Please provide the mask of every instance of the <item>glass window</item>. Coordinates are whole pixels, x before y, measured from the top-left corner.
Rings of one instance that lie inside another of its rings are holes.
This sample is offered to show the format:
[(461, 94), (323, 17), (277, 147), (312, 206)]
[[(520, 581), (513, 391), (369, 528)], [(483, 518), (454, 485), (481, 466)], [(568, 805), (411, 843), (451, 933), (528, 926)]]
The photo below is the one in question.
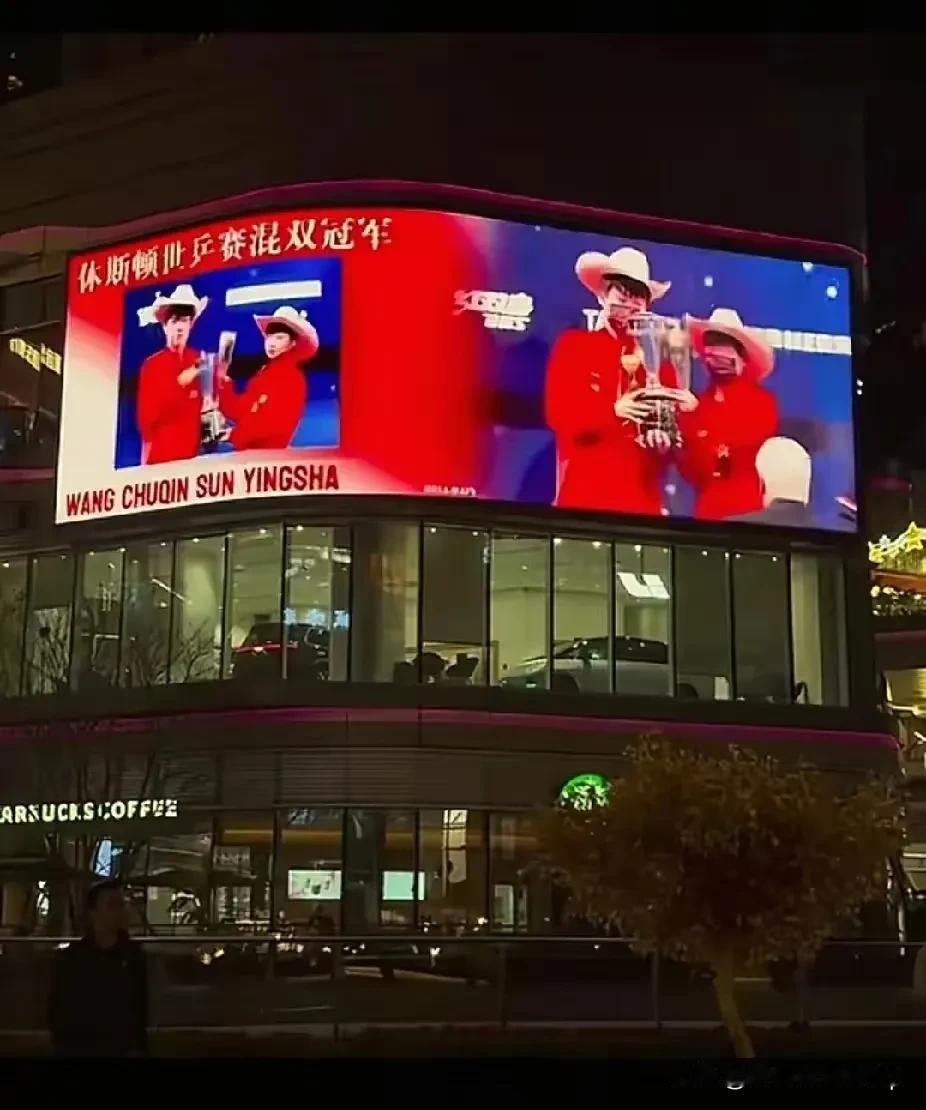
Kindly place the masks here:
[(610, 619), (610, 568), (611, 549), (609, 543), (556, 537), (553, 542), (554, 575), (553, 664), (552, 688), (559, 691), (609, 693), (612, 685)]
[(485, 683), (487, 533), (477, 530), (429, 525), (423, 529), (423, 567), (421, 649), (419, 660), (418, 680), (424, 683), (447, 681), (460, 685)]
[(790, 675), (787, 582), (787, 569), (785, 556), (774, 554), (736, 552), (733, 559), (733, 582), (736, 698), (763, 701), (790, 702), (792, 698)]
[(709, 700), (724, 700), (732, 697), (730, 615), (728, 591), (729, 553), (718, 550), (680, 546), (675, 549), (675, 633), (676, 697)]
[(172, 683), (182, 683), (211, 680), (220, 677), (222, 646), (225, 540), (223, 536), (178, 540), (176, 548), (171, 644), (170, 673)]
[(76, 620), (71, 666), (72, 686), (76, 689), (91, 689), (116, 685), (119, 668), (119, 652), (124, 548), (86, 553), (79, 559), (77, 581)]
[(669, 548), (648, 545), (619, 543), (615, 545), (615, 644), (615, 686), (617, 693), (626, 693), (665, 696), (672, 695), (671, 640), (672, 636), (671, 559)]
[(419, 912), (419, 923), (422, 928), (451, 931), (461, 928), (475, 928), (487, 925), (486, 888), (486, 857), (484, 833), (484, 813), (463, 809), (421, 810), (419, 829), (419, 866), (424, 873), (424, 890)]
[(495, 535), (492, 542), (491, 610), (492, 682), (516, 688), (545, 689), (549, 684), (549, 540), (545, 537), (532, 537)]
[(211, 878), (213, 893), (213, 921), (217, 927), (262, 930), (269, 925), (271, 912), (270, 901), (273, 840), (273, 814), (265, 812), (221, 813), (218, 819), (213, 854)]
[(27, 559), (16, 558), (0, 562), (0, 696), (16, 696), (20, 691), (24, 626), (26, 600)]
[(280, 829), (275, 878), (275, 904), (278, 925), (313, 926), (323, 935), (339, 931), (342, 884), (342, 844), (343, 810), (327, 808), (299, 808), (286, 810), (280, 816)]
[(172, 582), (173, 545), (165, 540), (156, 543), (130, 545), (125, 552), (123, 619), (121, 634), (121, 685), (128, 687), (143, 687), (162, 684), (167, 682), (171, 600), (174, 596)]
[(16, 933), (20, 935), (39, 934), (60, 936), (68, 927), (67, 913), (70, 890), (67, 881), (49, 883), (47, 859), (53, 858), (65, 859), (65, 854), (59, 836), (45, 827), (21, 826), (4, 829), (4, 857), (20, 857), (24, 863), (6, 870), (0, 890), (0, 924), (5, 935)]
[(44, 282), (44, 319), (50, 321), (63, 321), (65, 312), (65, 285), (63, 277), (55, 277)]
[(64, 554), (38, 556), (32, 559), (32, 575), (27, 617), (25, 689), (30, 694), (51, 693), (66, 689), (69, 670), (68, 665), (70, 642), (74, 568), (73, 556)]
[(305, 683), (346, 680), (348, 655), (351, 563), (351, 536), (348, 528), (326, 528), (298, 524), (287, 528), (284, 617), (284, 673), (288, 679)]
[(354, 681), (412, 683), (418, 680), (413, 661), (417, 654), (419, 554), (419, 526), (399, 523), (365, 522), (354, 526), (353, 587), (351, 661), (351, 673)]
[(224, 675), (240, 681), (258, 682), (266, 678), (279, 678), (281, 674), (281, 621), (282, 527), (277, 525), (237, 531), (227, 537), (228, 551), (228, 572), (226, 604)]
[(420, 871), (417, 885), (415, 881), (415, 815), (413, 811), (395, 811), (351, 809), (347, 811), (345, 826), (345, 884), (343, 894), (344, 926), (346, 932), (360, 933), (385, 927), (411, 929), (414, 925), (415, 900), (422, 894), (423, 878)]
[(801, 553), (791, 555), (791, 602), (793, 670), (795, 685), (795, 700), (809, 704), (848, 705), (845, 597), (845, 590), (842, 561), (838, 558)]
[(383, 841), (383, 869), (380, 878), (380, 924), (384, 927), (409, 928), (414, 926), (416, 905), (424, 896), (424, 874), (420, 867), (416, 869), (416, 816), (414, 811), (389, 811), (385, 818)]
[(41, 442), (43, 446), (47, 446), (49, 436), (54, 434), (60, 417), (62, 384), (61, 375), (44, 366), (39, 377), (38, 390), (38, 405), (39, 411), (36, 416), (36, 423), (33, 427), (33, 441)]
[(131, 867), (118, 866), (120, 875), (130, 875), (131, 886), (141, 886), (145, 892), (144, 912), (146, 927), (152, 931), (190, 932), (203, 931), (208, 928), (208, 893), (207, 878), (212, 840), (212, 820), (207, 817), (189, 816), (178, 819), (179, 830), (172, 825), (171, 833), (150, 836), (148, 840), (121, 849), (130, 855)]
[(50, 283), (40, 280), (5, 286), (0, 297), (0, 331), (25, 328), (47, 321), (46, 291)]
[(548, 888), (534, 872), (538, 851), (535, 821), (529, 814), (495, 814), (490, 815), (491, 907), (492, 930), (498, 932), (545, 932), (544, 917), (550, 918), (546, 897)]

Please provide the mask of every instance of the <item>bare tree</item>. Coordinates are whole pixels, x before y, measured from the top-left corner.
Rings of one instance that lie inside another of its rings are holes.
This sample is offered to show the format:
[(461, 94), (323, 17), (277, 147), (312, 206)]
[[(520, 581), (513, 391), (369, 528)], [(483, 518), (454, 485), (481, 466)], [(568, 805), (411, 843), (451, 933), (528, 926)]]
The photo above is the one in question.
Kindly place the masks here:
[[(73, 674), (74, 685), (81, 690), (119, 686), (141, 688), (217, 678), (214, 631), (206, 621), (194, 630), (169, 636), (166, 620), (147, 607), (137, 615), (136, 628), (125, 630), (120, 614), (91, 600), (80, 607), (72, 646), (70, 607), (36, 610), (29, 613), (22, 687), (26, 693), (39, 694), (67, 691)], [(64, 802), (99, 804), (118, 800), (175, 797), (191, 785), (182, 761), (171, 751), (127, 752), (115, 734), (111, 717), (74, 722), (53, 722), (46, 728), (52, 742), (31, 747), (32, 767), (30, 801), (37, 805)], [(96, 879), (101, 847), (117, 828), (92, 821), (85, 827), (75, 823), (63, 829), (42, 825), (40, 834), (45, 862), (42, 886), (32, 882), (27, 916), (34, 924), (40, 903), (47, 903), (48, 929), (55, 934), (79, 926), (86, 888)], [(121, 840), (118, 872), (125, 878), (145, 870), (141, 856), (148, 840)], [(6, 652), (0, 646), (0, 690), (18, 691), (19, 637)], [(7, 615), (22, 627), (23, 598), (10, 597), (0, 604), (0, 622)]]
[(71, 617), (70, 607), (58, 607), (32, 611), (28, 615), (26, 630), (26, 649), (23, 680), (23, 691), (28, 694), (54, 693), (67, 689), (69, 672)]
[(142, 688), (174, 683), (202, 681), (217, 677), (216, 670), (217, 652), (213, 628), (206, 622), (190, 632), (176, 631), (171, 638), (163, 622), (143, 623), (140, 628), (121, 635), (121, 653), (112, 649), (112, 636), (99, 629), (109, 623), (90, 612), (83, 615), (79, 628), (79, 638), (88, 648), (82, 652), (84, 657), (75, 667), (77, 685), (82, 688), (104, 685), (119, 685), (131, 688)]
[[(200, 765), (186, 763), (175, 751), (155, 750), (126, 752), (113, 742), (111, 721), (81, 722), (70, 738), (32, 748), (32, 778), (36, 791), (36, 805), (73, 802), (82, 810), (85, 803), (92, 803), (97, 815), (106, 803), (115, 801), (175, 798), (203, 786), (204, 773)], [(101, 876), (98, 872), (103, 844), (119, 834), (120, 824), (96, 820), (43, 829), (42, 836), (47, 867), (44, 892), (33, 889), (29, 916), (34, 923), (41, 894), (48, 898), (48, 928), (51, 933), (83, 927), (82, 912), (88, 887)], [(117, 871), (121, 878), (144, 881), (146, 869), (142, 856), (148, 842), (129, 823), (121, 828), (137, 832), (134, 838), (121, 837)], [(86, 742), (92, 738), (104, 741), (101, 745)]]

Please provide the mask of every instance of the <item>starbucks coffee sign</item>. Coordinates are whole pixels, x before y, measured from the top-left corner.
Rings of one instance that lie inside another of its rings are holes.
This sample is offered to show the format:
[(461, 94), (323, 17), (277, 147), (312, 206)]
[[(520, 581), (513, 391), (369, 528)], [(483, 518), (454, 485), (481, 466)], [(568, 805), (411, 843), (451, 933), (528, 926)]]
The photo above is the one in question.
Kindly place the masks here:
[(113, 821), (137, 819), (173, 819), (178, 817), (178, 801), (174, 798), (152, 799), (121, 799), (102, 801), (43, 803), (0, 805), (0, 826), (11, 825), (72, 823), (99, 821)]

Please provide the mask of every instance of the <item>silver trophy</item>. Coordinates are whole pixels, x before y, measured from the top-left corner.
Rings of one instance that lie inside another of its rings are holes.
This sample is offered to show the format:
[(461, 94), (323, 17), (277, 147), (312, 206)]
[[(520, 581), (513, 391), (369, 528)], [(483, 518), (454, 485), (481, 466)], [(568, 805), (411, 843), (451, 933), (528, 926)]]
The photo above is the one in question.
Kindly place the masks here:
[(212, 352), (202, 352), (197, 366), (198, 372), (198, 382), (202, 398), (201, 421), (201, 449), (207, 452), (214, 451), (219, 439), (221, 414), (218, 410), (215, 394), (214, 382), (215, 368), (214, 370), (215, 356)]
[(217, 353), (203, 352), (198, 363), (198, 379), (202, 397), (201, 436), (201, 446), (204, 451), (211, 452), (216, 450), (220, 442), (227, 438), (227, 430), (224, 418), (218, 406), (215, 384), (217, 362), (227, 367), (231, 360), (235, 345), (236, 333), (225, 331), (220, 334)]
[(641, 400), (649, 406), (649, 414), (641, 421), (640, 434), (642, 440), (648, 430), (660, 430), (668, 435), (672, 445), (677, 448), (682, 447), (682, 438), (678, 424), (678, 401), (660, 379), (660, 369), (667, 364), (673, 367), (678, 390), (689, 390), (691, 380), (691, 344), (685, 321), (653, 314), (644, 314), (630, 321), (630, 330), (636, 339), (643, 354), (645, 378)]

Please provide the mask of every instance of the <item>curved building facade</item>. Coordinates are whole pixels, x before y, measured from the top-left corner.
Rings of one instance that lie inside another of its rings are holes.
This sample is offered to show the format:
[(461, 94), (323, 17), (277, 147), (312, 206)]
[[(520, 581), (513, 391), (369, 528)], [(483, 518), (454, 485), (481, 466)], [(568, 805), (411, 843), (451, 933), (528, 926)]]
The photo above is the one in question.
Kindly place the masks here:
[[(151, 182), (115, 202), (101, 182), (80, 188), (70, 164), (61, 198), (0, 238), (16, 279), (2, 288), (6, 421), (0, 573), (0, 861), (3, 926), (54, 933), (71, 927), (75, 892), (93, 874), (127, 878), (151, 930), (252, 929), (314, 921), (349, 932), (435, 928), (528, 932), (558, 927), (562, 909), (532, 871), (534, 814), (579, 773), (620, 774), (627, 746), (652, 731), (693, 745), (745, 744), (846, 777), (895, 767), (897, 746), (876, 710), (866, 559), (854, 517), (856, 372), (851, 349), (862, 262), (811, 221), (753, 213), (766, 232), (729, 232), (704, 203), (655, 205), (678, 218), (620, 215), (573, 179), (552, 202), (526, 161), (503, 196), (497, 172), (444, 173), (445, 187), (384, 180), (424, 175), (394, 116), (386, 127), (395, 144), (360, 161), (352, 143), (306, 186), (296, 156), (255, 186), (219, 148), (186, 184), (170, 173), (171, 212), (151, 204)], [(143, 133), (162, 126), (144, 98), (170, 75), (162, 57), (131, 77)], [(174, 62), (212, 68), (242, 44), (219, 37)], [(214, 88), (196, 111), (237, 111)], [(441, 142), (451, 149), (455, 125), (434, 120)], [(419, 61), (434, 63), (436, 39), (428, 38)], [(281, 333), (293, 366), (272, 351)], [(78, 92), (111, 105), (100, 86)]]

